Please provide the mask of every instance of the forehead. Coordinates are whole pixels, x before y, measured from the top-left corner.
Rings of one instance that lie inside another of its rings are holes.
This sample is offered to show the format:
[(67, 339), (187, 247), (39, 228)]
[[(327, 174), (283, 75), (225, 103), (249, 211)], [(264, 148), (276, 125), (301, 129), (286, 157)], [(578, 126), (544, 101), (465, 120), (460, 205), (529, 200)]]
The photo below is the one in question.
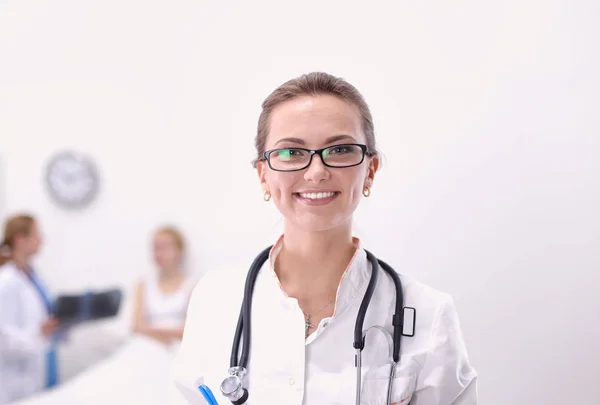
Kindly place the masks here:
[(305, 146), (317, 148), (327, 143), (330, 138), (345, 135), (352, 137), (354, 141), (350, 138), (341, 139), (335, 143), (352, 142), (365, 143), (365, 137), (362, 130), (360, 113), (355, 106), (332, 95), (319, 95), (317, 96), (301, 96), (285, 102), (277, 106), (273, 111), (270, 118), (270, 127), (267, 142), (267, 149), (275, 147), (278, 142), (300, 143), (284, 141), (288, 138), (295, 138), (301, 141)]
[(159, 244), (172, 243), (174, 242), (174, 238), (170, 234), (163, 232), (159, 232), (161, 233), (157, 233), (154, 237), (154, 243)]

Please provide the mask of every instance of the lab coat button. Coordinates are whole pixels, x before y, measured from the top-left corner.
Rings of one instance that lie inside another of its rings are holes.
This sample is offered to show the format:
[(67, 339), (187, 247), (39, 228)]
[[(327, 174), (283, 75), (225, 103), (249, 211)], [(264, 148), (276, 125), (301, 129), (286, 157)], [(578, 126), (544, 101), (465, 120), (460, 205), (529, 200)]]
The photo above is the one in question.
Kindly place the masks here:
[(289, 381), (289, 385), (292, 386), (295, 384), (295, 380), (292, 378), (290, 378)]

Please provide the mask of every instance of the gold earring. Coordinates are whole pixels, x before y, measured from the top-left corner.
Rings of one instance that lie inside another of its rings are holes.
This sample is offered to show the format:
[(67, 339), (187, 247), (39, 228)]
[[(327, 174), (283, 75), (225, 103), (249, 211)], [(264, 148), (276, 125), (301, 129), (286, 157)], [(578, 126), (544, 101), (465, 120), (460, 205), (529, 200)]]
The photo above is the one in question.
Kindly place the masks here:
[(371, 193), (370, 190), (370, 188), (366, 187), (365, 189), (364, 187), (363, 193), (364, 197), (369, 197)]
[(270, 201), (271, 197), (271, 196), (270, 192), (266, 191), (265, 192), (263, 197), (266, 202)]

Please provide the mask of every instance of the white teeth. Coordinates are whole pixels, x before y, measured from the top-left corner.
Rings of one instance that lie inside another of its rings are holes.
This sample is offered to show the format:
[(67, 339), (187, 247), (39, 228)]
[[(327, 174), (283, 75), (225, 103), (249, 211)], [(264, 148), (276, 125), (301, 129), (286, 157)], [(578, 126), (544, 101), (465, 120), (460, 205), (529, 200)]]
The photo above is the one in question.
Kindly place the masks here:
[(320, 199), (327, 198), (331, 197), (335, 195), (335, 192), (321, 192), (317, 193), (299, 193), (299, 194), (302, 198), (313, 199)]

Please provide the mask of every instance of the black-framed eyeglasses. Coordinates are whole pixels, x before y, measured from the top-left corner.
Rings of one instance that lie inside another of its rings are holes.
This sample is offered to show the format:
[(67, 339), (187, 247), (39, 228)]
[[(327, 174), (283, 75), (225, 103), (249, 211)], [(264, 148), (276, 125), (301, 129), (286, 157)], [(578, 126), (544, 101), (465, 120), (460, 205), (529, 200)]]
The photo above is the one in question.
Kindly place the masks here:
[(273, 149), (264, 152), (262, 160), (266, 160), (270, 168), (275, 171), (288, 172), (303, 170), (311, 164), (313, 156), (318, 154), (325, 166), (333, 168), (345, 168), (359, 165), (364, 161), (364, 157), (372, 155), (367, 146), (362, 144), (341, 144), (315, 150), (294, 147)]

